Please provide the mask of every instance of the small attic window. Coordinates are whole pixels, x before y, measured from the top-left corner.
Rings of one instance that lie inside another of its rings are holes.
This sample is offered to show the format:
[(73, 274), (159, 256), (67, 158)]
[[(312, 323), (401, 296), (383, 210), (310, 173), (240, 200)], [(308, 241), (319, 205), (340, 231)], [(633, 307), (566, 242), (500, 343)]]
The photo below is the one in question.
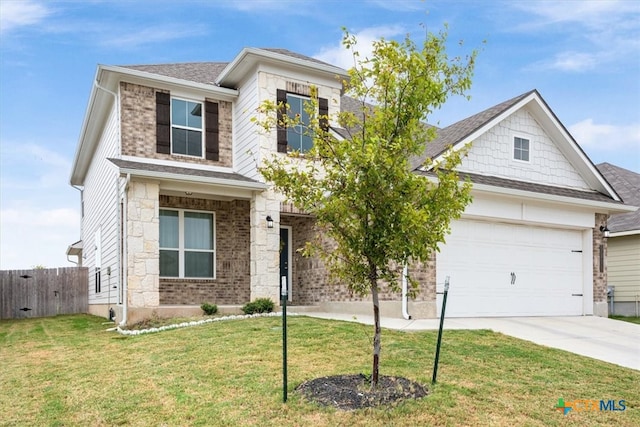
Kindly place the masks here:
[(514, 142), (513, 159), (521, 161), (529, 162), (530, 158), (530, 141), (527, 139), (519, 137), (514, 137)]

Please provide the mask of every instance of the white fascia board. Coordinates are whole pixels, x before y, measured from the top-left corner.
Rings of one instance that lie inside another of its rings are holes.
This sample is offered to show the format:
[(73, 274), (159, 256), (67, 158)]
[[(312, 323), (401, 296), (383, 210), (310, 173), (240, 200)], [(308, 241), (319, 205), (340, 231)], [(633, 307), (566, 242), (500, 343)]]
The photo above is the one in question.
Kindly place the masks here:
[(529, 111), (550, 135), (558, 148), (574, 167), (578, 170), (585, 181), (594, 188), (605, 192), (616, 201), (622, 201), (617, 193), (604, 178), (573, 137), (546, 104), (536, 96), (535, 99), (536, 102), (531, 104)]
[[(70, 185), (83, 185), (84, 176), (88, 167), (88, 163), (97, 143), (96, 129), (98, 125), (93, 117), (101, 117), (105, 112), (108, 107), (112, 95), (106, 93), (97, 87), (96, 83), (100, 82), (102, 74), (101, 66), (99, 66), (92, 82), (92, 86), (77, 145), (69, 181)], [(102, 120), (99, 124), (103, 125)]]
[(316, 73), (320, 72), (342, 76), (346, 78), (348, 75), (344, 69), (331, 65), (318, 63), (294, 57), (288, 55), (256, 48), (244, 48), (225, 68), (214, 82), (219, 85), (226, 85), (237, 86), (247, 72), (260, 62), (264, 62), (281, 65), (291, 65), (298, 68), (302, 68), (308, 71)]
[(258, 182), (248, 182), (226, 179), (210, 177), (194, 176), (172, 173), (153, 171), (148, 171), (124, 167), (126, 168), (118, 168), (121, 175), (130, 175), (135, 177), (148, 178), (160, 180), (180, 181), (190, 183), (204, 184), (213, 185), (230, 188), (234, 188), (248, 190), (257, 190), (261, 191), (269, 188), (266, 184)]
[(640, 235), (640, 228), (633, 230), (621, 231), (615, 232), (611, 231), (609, 235), (609, 238), (616, 237), (633, 236)]
[[(550, 133), (551, 138), (559, 149), (568, 159), (570, 163), (580, 171), (582, 176), (593, 188), (604, 191), (616, 201), (622, 201), (620, 197), (602, 176), (574, 139), (560, 122), (555, 115), (540, 97), (537, 92), (533, 92), (499, 115), (453, 146), (453, 150), (458, 151), (518, 110), (527, 106), (529, 111), (546, 131)], [(443, 161), (447, 150), (434, 160), (434, 164)], [(422, 167), (420, 170), (429, 170)]]
[(628, 236), (636, 235), (640, 235), (640, 229), (635, 229), (637, 230), (630, 230), (618, 232), (610, 232), (610, 234), (609, 238), (621, 237)]

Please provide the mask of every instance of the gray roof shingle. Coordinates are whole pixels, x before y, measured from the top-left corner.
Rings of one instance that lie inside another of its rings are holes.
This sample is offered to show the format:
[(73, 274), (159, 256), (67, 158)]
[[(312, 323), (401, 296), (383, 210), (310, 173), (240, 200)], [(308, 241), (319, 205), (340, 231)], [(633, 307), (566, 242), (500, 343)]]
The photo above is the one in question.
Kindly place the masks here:
[(234, 181), (240, 183), (259, 184), (259, 182), (237, 173), (231, 173), (198, 169), (186, 167), (181, 167), (161, 165), (152, 163), (147, 163), (131, 161), (113, 158), (108, 158), (108, 160), (119, 168), (143, 171), (181, 175), (196, 177), (212, 178), (230, 181)]
[(126, 65), (120, 67), (160, 75), (199, 83), (212, 84), (228, 63), (224, 62), (193, 62), (191, 63), (179, 63), (161, 64), (139, 65)]
[[(552, 186), (530, 182), (509, 179), (464, 172), (460, 172), (459, 176), (461, 180), (468, 178), (473, 184), (480, 184), (525, 191), (536, 193), (546, 194), (588, 200), (615, 203), (610, 197), (601, 193), (594, 191), (587, 191), (569, 188)], [(421, 171), (417, 173), (427, 176), (435, 176), (434, 172), (427, 172)]]
[[(597, 165), (598, 169), (626, 204), (632, 206), (640, 206), (640, 174), (605, 162)], [(640, 208), (634, 212), (619, 214), (614, 214), (609, 219), (607, 225), (611, 232), (619, 232), (636, 230), (640, 230)]]

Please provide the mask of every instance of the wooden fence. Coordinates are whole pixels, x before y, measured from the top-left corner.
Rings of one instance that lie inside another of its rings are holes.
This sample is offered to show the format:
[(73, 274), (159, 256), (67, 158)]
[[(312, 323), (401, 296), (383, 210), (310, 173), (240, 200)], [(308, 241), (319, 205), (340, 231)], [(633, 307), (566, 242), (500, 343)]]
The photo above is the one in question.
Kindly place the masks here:
[(0, 271), (0, 319), (12, 319), (54, 316), (60, 314), (86, 313), (88, 309), (88, 268), (69, 267), (67, 268), (37, 269), (31, 270), (12, 270)]

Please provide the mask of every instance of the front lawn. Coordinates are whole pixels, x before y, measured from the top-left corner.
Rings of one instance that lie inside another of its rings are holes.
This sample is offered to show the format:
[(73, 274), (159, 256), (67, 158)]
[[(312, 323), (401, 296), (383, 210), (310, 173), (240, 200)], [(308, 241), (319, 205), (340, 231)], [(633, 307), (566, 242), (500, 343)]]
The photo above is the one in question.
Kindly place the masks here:
[[(430, 384), (437, 331), (413, 333), (383, 330), (381, 374), (407, 377), (430, 387), (430, 396), (394, 406), (346, 412), (305, 402), (293, 389), (303, 381), (328, 375), (370, 373), (371, 326), (303, 317), (289, 317), (289, 402), (282, 404), (281, 318), (261, 318), (210, 323), (202, 326), (131, 337), (105, 331), (104, 319), (82, 315), (0, 322), (0, 426), (64, 425), (69, 426), (129, 425), (280, 426), (318, 426), (533, 425), (597, 425), (640, 426), (640, 372), (534, 344), (487, 331), (445, 331), (436, 387)], [(626, 401), (626, 411), (572, 411), (566, 416), (554, 408), (560, 397), (569, 402), (581, 399)]]
[(630, 316), (610, 315), (609, 317), (612, 319), (624, 321), (632, 323), (640, 324), (640, 317)]

